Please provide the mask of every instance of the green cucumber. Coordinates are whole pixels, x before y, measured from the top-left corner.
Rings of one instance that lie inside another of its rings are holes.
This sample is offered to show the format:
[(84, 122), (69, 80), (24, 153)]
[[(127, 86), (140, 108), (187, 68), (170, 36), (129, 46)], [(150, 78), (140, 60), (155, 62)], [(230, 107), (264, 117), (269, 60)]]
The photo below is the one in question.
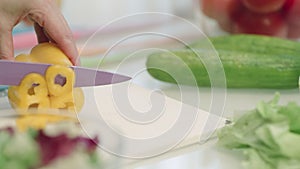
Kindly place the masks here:
[[(290, 55), (294, 56), (298, 56), (300, 52), (300, 43), (293, 41), (279, 38), (269, 37), (271, 36), (253, 35), (245, 35), (244, 34), (240, 35), (222, 36), (210, 38), (209, 40), (212, 44), (216, 50), (224, 50), (244, 52), (251, 52), (259, 54), (263, 54), (267, 53), (270, 54), (274, 54), (282, 56), (290, 56)], [(208, 42), (204, 40), (199, 40), (187, 46), (189, 48), (200, 48), (202, 49), (206, 47)]]
[[(274, 88), (278, 89), (297, 88), (300, 74), (300, 44), (297, 42), (276, 38), (257, 35), (233, 35), (229, 36), (211, 38), (211, 41), (217, 51), (224, 70), (227, 88)], [(215, 58), (210, 56), (211, 51), (205, 47), (207, 42), (202, 41), (198, 41), (181, 50), (175, 50), (166, 52), (154, 53), (149, 56), (146, 63), (147, 69), (151, 76), (162, 81), (187, 85), (210, 86), (212, 77), (210, 78), (204, 64), (200, 58), (205, 58), (208, 64), (214, 64)], [(193, 74), (186, 75), (186, 68), (190, 69)], [(171, 75), (177, 75), (175, 77)]]

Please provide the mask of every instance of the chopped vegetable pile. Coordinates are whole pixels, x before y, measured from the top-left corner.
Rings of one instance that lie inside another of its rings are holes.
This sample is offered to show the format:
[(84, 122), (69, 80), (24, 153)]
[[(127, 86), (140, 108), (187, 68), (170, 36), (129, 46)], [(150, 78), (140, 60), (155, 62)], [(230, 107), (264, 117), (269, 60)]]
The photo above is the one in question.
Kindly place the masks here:
[(241, 150), (245, 155), (247, 160), (244, 163), (245, 168), (250, 169), (295, 169), (300, 167), (300, 106), (293, 102), (291, 102), (286, 105), (282, 106), (278, 104), (279, 99), (279, 95), (276, 95), (272, 101), (268, 102), (260, 102), (256, 109), (246, 112), (229, 126), (227, 126), (221, 129), (218, 134), (220, 145), (233, 150)]
[(23, 77), (19, 85), (15, 86), (10, 86), (8, 90), (8, 96), (11, 106), (15, 109), (20, 113), (28, 113), (30, 109), (34, 108), (40, 110), (49, 108), (58, 110), (63, 109), (67, 110), (71, 112), (80, 112), (81, 109), (84, 103), (84, 96), (83, 92), (81, 88), (74, 88), (74, 84), (76, 80), (74, 70), (70, 68), (72, 64), (68, 57), (63, 53), (58, 46), (52, 43), (41, 43), (32, 48), (30, 54), (21, 54), (15, 57), (15, 61), (22, 62), (37, 63), (52, 64), (47, 69), (44, 74), (40, 74), (35, 72), (30, 73)]
[(100, 163), (98, 157), (97, 158), (96, 146), (98, 142), (97, 138), (92, 139), (81, 136), (71, 136), (67, 133), (63, 132), (53, 135), (48, 134), (43, 130), (38, 130), (30, 129), (25, 132), (19, 132), (11, 128), (0, 129), (0, 169), (36, 169), (40, 168), (45, 169), (65, 167), (70, 168), (77, 168), (77, 167), (81, 168), (90, 169), (99, 168)]
[(84, 102), (84, 91), (80, 88), (74, 88), (75, 76), (74, 70), (69, 67), (73, 64), (58, 46), (52, 43), (40, 43), (32, 48), (30, 54), (20, 54), (14, 58), (16, 61), (21, 62), (37, 63), (50, 64), (44, 74), (40, 74), (35, 72), (29, 73), (25, 76), (24, 76), (19, 85), (15, 86), (9, 86), (7, 95), (10, 104), (17, 112), (27, 116), (18, 117), (17, 126), (20, 130), (24, 130), (30, 127), (38, 129), (43, 129), (47, 124), (70, 120), (63, 116), (58, 116), (48, 115), (43, 112), (49, 109), (59, 111), (63, 110), (72, 113), (79, 113), (83, 106)]

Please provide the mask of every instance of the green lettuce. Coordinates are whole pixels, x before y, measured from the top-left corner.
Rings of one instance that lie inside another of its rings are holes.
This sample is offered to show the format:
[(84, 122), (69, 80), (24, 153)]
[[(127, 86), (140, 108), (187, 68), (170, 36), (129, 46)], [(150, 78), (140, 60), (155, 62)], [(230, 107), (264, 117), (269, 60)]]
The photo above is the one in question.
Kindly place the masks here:
[(257, 105), (256, 109), (244, 112), (242, 116), (234, 120), (232, 124), (219, 130), (218, 135), (219, 140), (218, 144), (226, 148), (234, 150), (241, 150), (246, 157), (246, 161), (243, 163), (246, 169), (291, 169), (299, 168), (300, 164), (300, 106), (293, 102), (291, 102), (286, 105), (278, 105), (279, 97), (277, 93), (273, 100), (266, 102), (261, 102)]
[(32, 137), (26, 133), (14, 134), (7, 132), (2, 130), (0, 133), (0, 168), (3, 169), (27, 169), (38, 164), (39, 160), (39, 152), (38, 145), (37, 145)]

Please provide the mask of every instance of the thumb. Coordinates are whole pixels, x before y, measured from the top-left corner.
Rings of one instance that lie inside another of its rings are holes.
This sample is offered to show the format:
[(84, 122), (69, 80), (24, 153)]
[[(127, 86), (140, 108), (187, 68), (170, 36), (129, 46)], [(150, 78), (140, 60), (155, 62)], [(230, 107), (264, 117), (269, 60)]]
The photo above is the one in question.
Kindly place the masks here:
[(13, 60), (14, 60), (13, 44), (12, 31), (13, 30), (7, 29), (1, 29), (0, 27), (0, 59)]

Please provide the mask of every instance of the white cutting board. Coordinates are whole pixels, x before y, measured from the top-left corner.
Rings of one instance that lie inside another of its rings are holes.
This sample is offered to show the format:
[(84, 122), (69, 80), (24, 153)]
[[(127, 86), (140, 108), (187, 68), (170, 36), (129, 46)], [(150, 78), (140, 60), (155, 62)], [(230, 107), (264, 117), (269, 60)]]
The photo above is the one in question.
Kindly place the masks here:
[[(79, 115), (79, 118), (90, 122), (82, 126), (90, 134), (100, 132), (108, 137), (100, 139), (101, 147), (108, 152), (132, 159), (141, 160), (158, 156), (162, 154), (170, 152), (180, 148), (206, 141), (216, 129), (225, 126), (225, 119), (188, 105), (182, 103), (166, 96), (162, 93), (156, 91), (152, 91), (128, 82), (118, 84), (105, 86), (91, 87), (84, 89), (86, 101), (82, 111)], [(121, 146), (117, 148), (112, 144), (113, 140), (109, 138), (119, 138)]]

